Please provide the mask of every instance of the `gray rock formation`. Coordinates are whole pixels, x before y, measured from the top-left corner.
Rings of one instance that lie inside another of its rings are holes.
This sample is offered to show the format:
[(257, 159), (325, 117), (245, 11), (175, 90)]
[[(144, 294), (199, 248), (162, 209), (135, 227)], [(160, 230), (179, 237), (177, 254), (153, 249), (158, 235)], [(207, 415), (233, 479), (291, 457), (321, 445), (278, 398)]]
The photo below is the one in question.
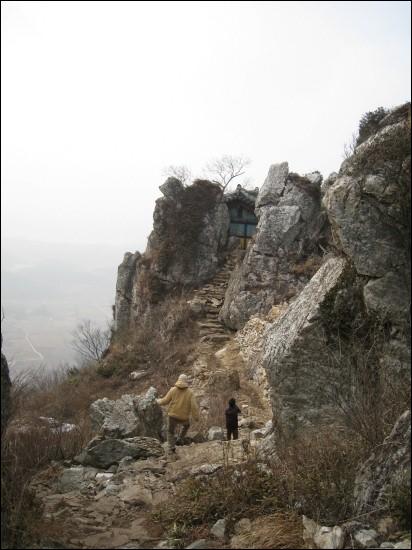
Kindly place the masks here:
[[(9, 370), (7, 360), (3, 353), (1, 353), (1, 437), (7, 424), (10, 414), (11, 405), (10, 402), (10, 395), (11, 383), (9, 375)], [(2, 334), (1, 336), (1, 347), (2, 345)]]
[(411, 413), (408, 409), (397, 421), (391, 433), (359, 469), (356, 477), (354, 494), (355, 500), (355, 509), (357, 513), (362, 514), (371, 510), (387, 506), (393, 492), (407, 489), (408, 483), (410, 488), (411, 453)]
[(131, 308), (133, 299), (133, 284), (138, 275), (139, 260), (141, 259), (141, 255), (138, 251), (133, 254), (128, 251), (124, 256), (123, 262), (119, 265), (116, 286), (115, 309), (114, 313), (115, 325), (115, 330), (118, 332), (129, 328), (131, 312)]
[[(323, 190), (323, 203), (330, 221), (334, 245), (342, 257), (328, 260), (280, 318), (267, 326), (263, 333), (262, 354), (270, 385), (275, 427), (283, 434), (293, 433), (297, 428), (334, 421), (334, 399), (350, 399), (350, 392), (369, 392), (379, 402), (379, 393), (385, 387), (410, 388), (410, 341), (408, 336), (410, 297), (410, 142), (408, 115), (409, 106), (402, 106), (390, 112), (379, 123), (378, 130), (356, 148), (355, 153), (342, 164), (339, 174), (331, 174)], [(268, 227), (276, 227), (277, 235), (272, 241), (278, 246), (277, 238), (289, 245), (295, 242), (297, 229), (294, 222), (298, 205), (301, 218), (312, 216), (310, 208), (304, 209), (291, 191), (278, 198), (277, 215), (272, 216), (270, 202), (280, 195), (281, 181), (285, 181), (285, 171), (283, 165), (270, 172), (271, 194), (266, 184), (260, 208), (260, 221), (269, 220)], [(357, 329), (373, 341), (374, 364), (367, 377), (361, 370), (362, 361), (356, 362), (353, 357), (362, 355), (361, 347), (352, 340)], [(268, 258), (271, 241), (258, 234), (247, 258), (256, 273), (256, 261), (252, 256), (257, 245)], [(239, 298), (234, 297), (227, 313), (236, 317), (236, 306), (242, 298), (242, 287), (238, 286)], [(376, 326), (385, 327), (385, 333), (372, 334)], [(336, 349), (341, 354), (339, 363), (332, 360)], [(258, 298), (249, 298), (252, 312)]]
[(143, 459), (151, 457), (160, 457), (163, 453), (163, 449), (160, 443), (157, 439), (146, 437), (137, 437), (122, 439), (104, 439), (97, 437), (90, 441), (86, 448), (75, 458), (75, 461), (85, 466), (93, 466), (91, 467), (106, 469), (115, 464), (118, 464), (124, 457), (129, 456), (135, 459)]
[(153, 217), (153, 229), (149, 237), (145, 254), (127, 254), (119, 268), (116, 291), (115, 326), (117, 331), (132, 326), (150, 305), (157, 303), (166, 296), (183, 287), (195, 287), (212, 278), (218, 270), (227, 252), (229, 220), (228, 208), (222, 199), (220, 187), (208, 181), (195, 181), (191, 186), (185, 187), (175, 178), (169, 178), (160, 187), (163, 197), (157, 199)]
[(119, 399), (115, 400), (110, 400), (106, 398), (100, 399), (91, 404), (90, 409), (90, 415), (92, 423), (92, 428), (99, 431), (104, 437), (117, 439), (122, 438), (128, 438), (136, 436), (143, 436), (156, 438), (162, 440), (164, 436), (164, 422), (162, 408), (156, 404), (156, 389), (152, 387), (142, 396), (124, 395)]
[(318, 243), (326, 229), (326, 216), (321, 212), (320, 191), (321, 175), (317, 172), (302, 177), (289, 172), (288, 164), (284, 162), (270, 167), (268, 175), (257, 197), (255, 210), (258, 220), (257, 231), (243, 261), (237, 268), (231, 278), (220, 315), (221, 320), (231, 328), (240, 329), (253, 314), (267, 312), (273, 304), (281, 303), (299, 292), (318, 268), (320, 263)]
[(223, 201), (218, 187), (207, 181), (198, 181), (185, 189), (180, 182), (174, 178), (170, 178), (159, 188), (165, 196), (157, 200), (153, 218), (154, 219), (153, 230), (149, 238), (146, 253), (152, 259), (151, 266), (152, 271), (164, 284), (172, 286), (177, 284), (181, 285), (196, 286), (212, 277), (216, 272), (221, 255), (226, 246), (228, 238), (229, 216), (227, 206)]
[(338, 177), (327, 190), (323, 200), (332, 228), (332, 233), (336, 246), (346, 254), (354, 264), (358, 274), (367, 276), (371, 279), (365, 287), (365, 303), (369, 310), (380, 314), (397, 323), (407, 316), (410, 304), (410, 130), (408, 126), (408, 106), (404, 105), (388, 113), (379, 123), (379, 130), (358, 146), (353, 155), (342, 164)]
[(263, 364), (266, 370), (271, 391), (274, 425), (279, 433), (286, 436), (306, 427), (310, 424), (328, 423), (333, 405), (326, 397), (323, 388), (324, 379), (316, 375), (323, 365), (328, 365), (328, 344), (321, 313), (322, 305), (326, 304), (334, 291), (343, 285), (348, 264), (344, 258), (332, 258), (322, 266), (297, 298), (281, 316), (266, 327), (263, 337)]

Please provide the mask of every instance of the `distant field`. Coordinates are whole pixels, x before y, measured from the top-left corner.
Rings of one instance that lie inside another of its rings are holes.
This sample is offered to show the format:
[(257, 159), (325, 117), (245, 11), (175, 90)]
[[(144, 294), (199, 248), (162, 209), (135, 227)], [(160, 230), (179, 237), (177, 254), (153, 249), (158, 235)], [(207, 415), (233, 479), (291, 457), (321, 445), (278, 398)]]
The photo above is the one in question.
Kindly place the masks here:
[(6, 319), (2, 322), (3, 344), (3, 352), (8, 360), (12, 377), (24, 371), (44, 365), (48, 369), (54, 369), (63, 364), (72, 364), (76, 361), (76, 357), (71, 346), (72, 332), (82, 319), (90, 319), (103, 328), (111, 318), (111, 307), (95, 306), (91, 305), (83, 309), (79, 306), (74, 306), (71, 310), (62, 308), (56, 315), (44, 316), (28, 313), (25, 319), (13, 317), (13, 306), (5, 302), (3, 306), (6, 313)]
[(54, 369), (63, 364), (72, 364), (77, 360), (71, 346), (72, 334), (78, 323), (87, 319), (104, 328), (112, 319), (112, 305), (114, 304), (117, 267), (122, 260), (125, 251), (122, 247), (106, 246), (58, 245), (56, 244), (2, 241), (2, 262), (1, 281), (2, 307), (5, 317), (1, 327), (3, 338), (3, 352), (6, 356), (10, 365), (11, 376), (15, 376), (23, 371), (44, 365), (49, 369)]

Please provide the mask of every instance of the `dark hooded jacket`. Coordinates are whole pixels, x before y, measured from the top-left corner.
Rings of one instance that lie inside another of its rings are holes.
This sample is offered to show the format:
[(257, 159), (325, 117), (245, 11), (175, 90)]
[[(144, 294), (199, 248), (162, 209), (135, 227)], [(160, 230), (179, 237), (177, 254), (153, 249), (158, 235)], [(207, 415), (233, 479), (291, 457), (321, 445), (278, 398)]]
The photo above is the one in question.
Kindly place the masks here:
[(238, 428), (238, 414), (242, 412), (236, 404), (234, 406), (230, 406), (226, 409), (225, 413), (226, 419), (226, 428), (229, 429), (233, 429)]

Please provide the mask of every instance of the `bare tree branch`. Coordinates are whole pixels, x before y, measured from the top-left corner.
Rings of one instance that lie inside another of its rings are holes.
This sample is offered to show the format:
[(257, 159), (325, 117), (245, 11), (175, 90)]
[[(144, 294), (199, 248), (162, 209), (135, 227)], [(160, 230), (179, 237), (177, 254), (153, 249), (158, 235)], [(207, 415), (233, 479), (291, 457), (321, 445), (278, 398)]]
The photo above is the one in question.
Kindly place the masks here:
[(250, 160), (241, 156), (236, 157), (228, 155), (225, 155), (220, 158), (213, 161), (207, 164), (206, 169), (207, 174), (212, 178), (211, 182), (218, 184), (221, 188), (223, 193), (231, 182), (234, 179), (245, 174), (245, 167), (250, 164)]
[(184, 185), (188, 185), (192, 180), (192, 176), (191, 172), (187, 166), (183, 165), (171, 165), (164, 168), (161, 174), (165, 177), (174, 177), (181, 181)]
[(72, 334), (73, 336), (72, 345), (73, 349), (81, 355), (86, 360), (98, 361), (101, 359), (102, 355), (109, 345), (111, 333), (110, 329), (102, 330), (100, 328), (92, 326), (91, 320), (86, 320), (79, 324)]

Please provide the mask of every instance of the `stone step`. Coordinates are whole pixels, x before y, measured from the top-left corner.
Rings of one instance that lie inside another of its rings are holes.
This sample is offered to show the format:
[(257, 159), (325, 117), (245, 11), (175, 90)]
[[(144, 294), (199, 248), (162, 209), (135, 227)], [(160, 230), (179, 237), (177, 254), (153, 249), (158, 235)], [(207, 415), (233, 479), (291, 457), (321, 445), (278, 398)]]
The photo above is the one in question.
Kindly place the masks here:
[(224, 329), (224, 326), (218, 321), (212, 321), (212, 320), (208, 322), (198, 323), (200, 328), (208, 328), (215, 329), (213, 328), (221, 329), (219, 328)]
[(200, 342), (215, 341), (227, 341), (231, 337), (227, 335), (215, 334), (210, 334), (212, 335), (207, 335), (203, 336), (200, 340)]

